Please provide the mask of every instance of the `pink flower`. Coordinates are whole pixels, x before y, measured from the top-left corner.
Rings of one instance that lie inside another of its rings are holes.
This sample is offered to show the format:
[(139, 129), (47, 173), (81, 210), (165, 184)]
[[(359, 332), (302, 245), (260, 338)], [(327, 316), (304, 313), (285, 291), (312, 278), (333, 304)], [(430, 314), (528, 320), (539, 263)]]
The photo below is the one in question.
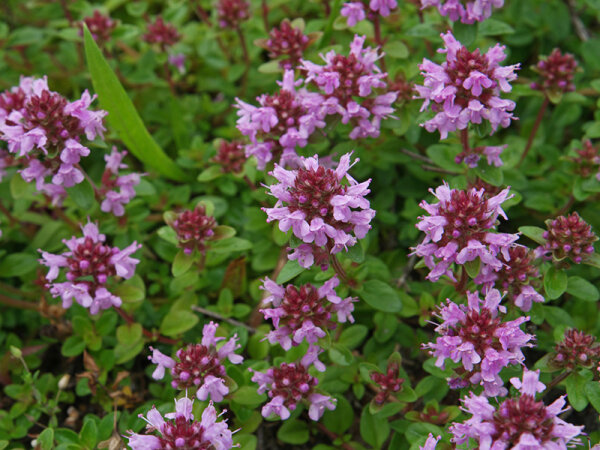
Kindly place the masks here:
[[(369, 223), (376, 213), (369, 207), (369, 202), (364, 197), (370, 192), (368, 188), (370, 180), (360, 184), (346, 173), (351, 167), (350, 160), (351, 154), (347, 154), (342, 157), (336, 170), (328, 169), (319, 164), (318, 156), (301, 159), (301, 167), (297, 170), (287, 170), (277, 164), (271, 174), (280, 182), (268, 187), (271, 195), (278, 199), (274, 208), (263, 208), (268, 217), (266, 222), (279, 221), (279, 228), (285, 233), (291, 228), (294, 235), (306, 243), (325, 248), (332, 253), (337, 253), (356, 243), (358, 239), (363, 238), (371, 227)], [(308, 247), (302, 247), (302, 253), (295, 258), (304, 264), (312, 263), (315, 259), (307, 256)], [(345, 177), (350, 185), (342, 185), (341, 182)]]
[(438, 315), (443, 321), (435, 330), (440, 334), (435, 343), (429, 343), (423, 346), (432, 350), (431, 354), (437, 358), (436, 365), (443, 368), (446, 359), (450, 359), (454, 362), (461, 362), (464, 370), (459, 371), (460, 379), (484, 386), (486, 395), (505, 395), (505, 390), (499, 374), (502, 369), (510, 364), (521, 364), (524, 360), (521, 347), (531, 347), (534, 336), (524, 333), (519, 326), (530, 319), (527, 317), (521, 317), (512, 321), (502, 322), (498, 315), (498, 311), (505, 312), (506, 308), (499, 306), (501, 299), (500, 291), (492, 289), (487, 292), (483, 305), (478, 292), (467, 293), (468, 305), (458, 305), (448, 300), (447, 305), (441, 307)]
[(223, 363), (226, 358), (233, 364), (240, 364), (243, 360), (243, 356), (233, 353), (241, 347), (238, 343), (237, 335), (235, 335), (224, 344), (217, 348), (217, 343), (225, 338), (214, 336), (219, 326), (214, 322), (204, 325), (202, 344), (193, 344), (181, 349), (176, 352), (177, 359), (173, 359), (150, 347), (153, 352), (149, 358), (157, 367), (152, 375), (154, 379), (162, 379), (165, 374), (165, 369), (169, 369), (172, 377), (171, 386), (176, 389), (185, 389), (198, 387), (197, 398), (204, 402), (209, 396), (212, 401), (219, 402), (230, 392), (226, 382), (226, 370)]
[[(107, 289), (113, 278), (117, 276), (127, 279), (133, 276), (139, 260), (129, 257), (142, 246), (134, 242), (123, 250), (104, 244), (105, 236), (99, 233), (97, 226), (91, 222), (82, 227), (83, 237), (79, 238), (73, 237), (68, 240), (63, 240), (69, 251), (56, 255), (40, 250), (42, 257), (40, 263), (50, 268), (46, 277), (48, 281), (47, 287), (53, 296), (62, 298), (64, 308), (71, 307), (73, 298), (83, 306), (90, 309), (91, 314), (95, 314), (112, 306), (119, 307), (122, 302), (120, 298), (112, 293)], [(66, 268), (66, 282), (59, 283), (53, 282), (58, 276), (61, 268)]]
[(159, 411), (154, 407), (148, 412), (146, 417), (138, 415), (147, 422), (146, 432), (151, 434), (138, 434), (131, 431), (125, 437), (131, 450), (141, 450), (187, 448), (212, 448), (216, 450), (228, 450), (233, 448), (232, 432), (228, 428), (225, 420), (217, 423), (217, 414), (212, 402), (205, 408), (202, 414), (201, 421), (196, 421), (192, 412), (193, 401), (185, 397), (175, 401), (175, 412), (166, 414), (164, 419)]
[(435, 450), (438, 442), (441, 438), (441, 436), (435, 437), (430, 433), (424, 445), (419, 447), (420, 450)]
[(347, 19), (347, 26), (352, 27), (358, 23), (366, 18), (363, 2), (355, 2), (345, 3), (344, 4), (340, 12), (341, 16), (346, 17)]
[[(516, 79), (515, 71), (519, 69), (519, 65), (502, 67), (498, 64), (505, 59), (504, 48), (498, 44), (483, 55), (477, 50), (470, 52), (449, 32), (441, 35), (446, 47), (437, 51), (446, 54), (446, 61), (439, 65), (425, 58), (420, 66), (421, 72), (425, 78), (423, 86), (415, 86), (420, 98), (424, 100), (421, 111), (425, 110), (429, 105), (436, 115), (422, 125), (430, 132), (438, 130), (442, 139), (446, 138), (449, 132), (466, 129), (469, 122), (480, 124), (484, 119), (489, 121), (494, 132), (499, 126), (507, 127), (514, 118), (511, 112), (515, 107), (515, 102), (499, 98), (500, 94), (512, 90), (509, 82)], [(497, 162), (493, 156), (491, 162)]]
[(122, 161), (127, 153), (126, 151), (121, 152), (117, 151), (116, 147), (113, 147), (111, 153), (104, 156), (106, 163), (106, 167), (102, 177), (102, 183), (99, 194), (105, 197), (101, 204), (101, 210), (104, 212), (110, 212), (118, 217), (123, 216), (125, 211), (124, 206), (132, 200), (136, 194), (134, 187), (140, 183), (140, 175), (135, 173), (124, 175), (119, 175), (119, 170), (128, 168)]
[(560, 397), (547, 407), (542, 401), (535, 401), (535, 395), (545, 389), (545, 385), (539, 382), (539, 371), (529, 371), (524, 367), (522, 381), (517, 378), (511, 378), (510, 383), (520, 390), (521, 396), (508, 398), (497, 406), (493, 406), (485, 396), (477, 396), (472, 393), (463, 399), (463, 410), (473, 416), (463, 423), (454, 423), (449, 430), (454, 436), (451, 441), (460, 445), (472, 439), (479, 444), (479, 448), (558, 449), (566, 449), (568, 444), (577, 444), (580, 440), (575, 438), (582, 434), (583, 426), (575, 426), (567, 423), (557, 416), (570, 409), (565, 407), (565, 396)]
[(504, 4), (504, 0), (474, 0), (465, 2), (461, 0), (421, 0), (422, 8), (431, 7), (436, 7), (442, 16), (447, 16), (450, 20), (455, 21), (459, 20), (463, 23), (470, 24), (483, 21), (491, 16), (493, 8), (501, 8)]
[(334, 276), (321, 287), (317, 288), (310, 284), (306, 284), (299, 288), (289, 284), (285, 289), (266, 277), (263, 289), (273, 294), (264, 301), (273, 303), (274, 308), (260, 309), (266, 319), (271, 319), (276, 329), (268, 333), (267, 338), (272, 345), (277, 342), (286, 350), (298, 345), (305, 341), (313, 345), (320, 339), (326, 336), (326, 332), (336, 328), (336, 322), (333, 318), (333, 313), (338, 313), (337, 322), (354, 321), (351, 314), (354, 309), (352, 303), (358, 300), (350, 297), (342, 300), (333, 289), (339, 285), (339, 279)]

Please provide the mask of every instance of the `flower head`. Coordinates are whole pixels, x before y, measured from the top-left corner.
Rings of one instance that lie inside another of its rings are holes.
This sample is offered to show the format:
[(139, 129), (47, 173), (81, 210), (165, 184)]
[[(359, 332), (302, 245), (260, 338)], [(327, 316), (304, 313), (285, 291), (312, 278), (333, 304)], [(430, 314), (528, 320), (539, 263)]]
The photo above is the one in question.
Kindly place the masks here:
[(283, 420), (287, 420), (290, 416), (292, 411), (296, 409), (299, 403), (305, 403), (309, 408), (309, 417), (315, 421), (319, 420), (326, 409), (331, 410), (335, 409), (335, 400), (328, 396), (318, 393), (315, 388), (318, 383), (317, 379), (309, 374), (304, 363), (283, 363), (278, 367), (272, 367), (264, 373), (254, 371), (252, 381), (259, 383), (258, 393), (267, 392), (270, 401), (262, 407), (262, 415), (266, 418), (272, 415), (278, 416)]
[(119, 175), (119, 170), (129, 167), (125, 164), (121, 162), (127, 153), (126, 151), (120, 152), (114, 146), (110, 155), (105, 155), (106, 167), (102, 177), (102, 183), (99, 194), (105, 197), (101, 204), (101, 210), (104, 212), (110, 212), (118, 217), (125, 215), (124, 205), (128, 204), (136, 195), (134, 187), (140, 183), (140, 175), (136, 173), (132, 173), (125, 175)]
[(582, 176), (583, 178), (587, 178), (594, 174), (600, 182), (600, 152), (597, 146), (594, 146), (590, 140), (585, 140), (582, 145), (582, 148), (575, 150), (577, 156), (570, 158), (574, 165), (575, 172)]
[(460, 446), (469, 439), (473, 439), (479, 443), (479, 448), (556, 449), (566, 449), (568, 444), (577, 444), (576, 437), (582, 434), (583, 427), (570, 425), (557, 416), (570, 408), (564, 408), (565, 402), (564, 396), (560, 397), (547, 407), (543, 402), (534, 400), (536, 393), (541, 392), (545, 389), (545, 385), (539, 382), (539, 371), (530, 371), (524, 368), (522, 380), (515, 378), (511, 378), (511, 383), (521, 392), (520, 396), (507, 398), (497, 407), (491, 404), (486, 396), (477, 396), (472, 393), (463, 400), (463, 410), (473, 416), (463, 423), (455, 423), (450, 427), (450, 431), (454, 436), (452, 441)]
[(334, 289), (339, 285), (339, 280), (335, 277), (326, 282), (322, 287), (318, 288), (310, 284), (306, 284), (297, 289), (294, 285), (288, 285), (285, 289), (267, 278), (264, 281), (263, 289), (271, 294), (266, 300), (273, 304), (274, 308), (266, 308), (261, 310), (265, 318), (272, 320), (275, 329), (266, 336), (270, 343), (278, 342), (286, 350), (305, 341), (312, 345), (325, 336), (327, 331), (335, 328), (337, 324), (332, 315), (337, 312), (337, 322), (354, 322), (352, 315), (354, 298), (349, 297), (343, 300), (337, 295)]
[(370, 373), (371, 380), (380, 388), (374, 398), (375, 403), (381, 405), (387, 401), (393, 393), (399, 392), (405, 379), (399, 378), (399, 367), (398, 363), (394, 361), (390, 361), (388, 364), (386, 373), (374, 372)]
[(600, 360), (600, 343), (596, 342), (596, 337), (574, 329), (569, 329), (565, 331), (564, 339), (556, 345), (552, 362), (553, 365), (571, 370), (571, 371), (579, 367), (597, 367)]
[(369, 16), (371, 20), (375, 14), (385, 17), (389, 16), (392, 10), (397, 7), (397, 0), (363, 0), (361, 1), (354, 1), (344, 4), (340, 12), (341, 16), (346, 17), (348, 26), (352, 27)]
[(325, 55), (320, 55), (326, 65), (319, 65), (303, 59), (301, 68), (306, 74), (306, 82), (319, 87), (323, 100), (318, 107), (319, 115), (323, 117), (327, 115), (337, 114), (341, 116), (342, 124), (351, 123), (354, 127), (348, 136), (352, 139), (371, 137), (378, 137), (379, 133), (381, 120), (390, 117), (394, 110), (391, 106), (397, 98), (397, 93), (388, 90), (386, 80), (387, 74), (381, 72), (375, 62), (383, 56), (376, 50), (369, 47), (364, 48), (366, 37), (355, 35), (354, 39), (350, 46), (350, 51), (348, 56), (341, 55), (332, 50)]
[(217, 4), (218, 23), (221, 28), (228, 28), (235, 29), (239, 27), (242, 22), (248, 20), (250, 16), (249, 3), (245, 0), (219, 0)]
[(195, 420), (192, 410), (193, 400), (184, 397), (175, 401), (175, 412), (167, 414), (163, 417), (158, 410), (154, 407), (147, 413), (146, 417), (140, 415), (147, 423), (145, 434), (140, 434), (129, 431), (129, 435), (125, 436), (132, 450), (173, 449), (182, 448), (203, 450), (201, 449), (228, 450), (233, 448), (232, 432), (228, 428), (225, 420), (218, 422), (218, 417), (212, 402), (205, 408), (200, 421)]
[(429, 343), (423, 346), (432, 350), (431, 354), (437, 358), (436, 365), (443, 368), (446, 359), (451, 359), (454, 363), (461, 362), (463, 368), (456, 371), (461, 375), (459, 380), (452, 380), (451, 385), (464, 385), (467, 381), (473, 384), (480, 384), (484, 386), (486, 395), (505, 395), (505, 390), (499, 374), (502, 369), (510, 364), (520, 364), (524, 359), (521, 347), (531, 347), (534, 336), (524, 333), (519, 326), (530, 319), (527, 317), (521, 317), (512, 321), (503, 322), (498, 313), (505, 312), (505, 308), (500, 306), (501, 296), (499, 291), (492, 289), (487, 292), (482, 303), (478, 292), (467, 293), (468, 305), (459, 305), (448, 300), (446, 305), (442, 306), (438, 315), (443, 321), (435, 330), (440, 335), (434, 343)]
[(216, 156), (211, 160), (220, 165), (224, 173), (240, 173), (243, 171), (243, 167), (247, 159), (245, 155), (243, 142), (235, 140), (230, 142), (225, 141), (221, 141)]
[(233, 352), (241, 347), (237, 342), (237, 335), (235, 335), (224, 344), (217, 348), (217, 343), (225, 338), (216, 338), (215, 333), (218, 327), (213, 321), (203, 327), (203, 338), (201, 344), (192, 344), (175, 352), (177, 359), (171, 358), (163, 354), (158, 350), (151, 347), (153, 353), (149, 358), (157, 367), (152, 375), (154, 379), (162, 379), (165, 373), (165, 369), (169, 369), (172, 377), (172, 386), (176, 389), (186, 389), (198, 386), (197, 398), (203, 401), (210, 397), (212, 401), (220, 402), (229, 391), (226, 381), (226, 370), (223, 363), (226, 358), (233, 364), (238, 364), (243, 361), (243, 357)]
[[(118, 276), (127, 279), (133, 276), (139, 260), (129, 256), (141, 247), (136, 241), (123, 250), (105, 245), (105, 235), (99, 233), (97, 226), (91, 222), (82, 227), (84, 237), (63, 240), (69, 250), (59, 255), (52, 254), (41, 250), (42, 256), (40, 263), (50, 268), (45, 278), (49, 281), (46, 286), (54, 297), (62, 297), (62, 308), (69, 308), (72, 304), (73, 299), (83, 306), (90, 309), (91, 314), (95, 314), (112, 306), (120, 306), (122, 302), (120, 298), (110, 292), (107, 288), (113, 279)], [(67, 282), (54, 282), (58, 276), (61, 268), (65, 268)]]
[(501, 205), (509, 196), (509, 188), (505, 189), (493, 197), (487, 198), (485, 190), (473, 188), (466, 190), (452, 189), (445, 183), (432, 192), (440, 202), (432, 205), (423, 200), (420, 205), (429, 215), (420, 217), (416, 227), (426, 233), (425, 240), (414, 249), (415, 254), (425, 258), (425, 262), (431, 270), (427, 278), (435, 282), (444, 274), (454, 279), (450, 266), (454, 263), (461, 265), (479, 258), (482, 264), (490, 266), (490, 270), (499, 271), (504, 265), (497, 255), (506, 250), (518, 239), (518, 235), (494, 233), (498, 216), (506, 217)]
[(302, 57), (306, 49), (315, 38), (310, 35), (305, 35), (300, 28), (293, 27), (288, 19), (284, 19), (278, 27), (274, 27), (269, 33), (269, 38), (265, 40), (260, 40), (256, 43), (269, 52), (269, 58), (274, 59), (280, 59), (279, 64), (282, 68), (289, 69), (293, 69), (298, 63)]
[(103, 15), (100, 11), (94, 10), (93, 16), (84, 17), (83, 21), (91, 33), (93, 38), (98, 42), (105, 42), (109, 40), (112, 32), (116, 26), (116, 22), (107, 15)]
[[(86, 90), (78, 101), (70, 102), (59, 93), (49, 90), (46, 78), (39, 79), (22, 77), (19, 86), (0, 94), (0, 140), (7, 142), (9, 152), (14, 155), (17, 161), (26, 167), (20, 171), (24, 180), (28, 182), (35, 181), (37, 190), (50, 196), (56, 204), (66, 195), (64, 188), (71, 187), (83, 181), (84, 177), (78, 166), (81, 158), (90, 155), (90, 149), (81, 144), (82, 137), (92, 140), (104, 132), (103, 118), (107, 113), (103, 111), (92, 111), (88, 109), (94, 98)], [(47, 182), (51, 176), (51, 183)]]
[(143, 35), (143, 40), (150, 44), (158, 44), (163, 52), (168, 47), (175, 45), (181, 38), (175, 26), (172, 25), (163, 21), (162, 17), (157, 17), (154, 23), (147, 23), (147, 33)]
[(442, 16), (447, 16), (450, 20), (455, 21), (459, 20), (463, 23), (470, 24), (483, 21), (491, 16), (493, 8), (501, 8), (504, 4), (504, 0), (474, 0), (470, 1), (458, 0), (421, 0), (422, 8), (431, 7), (436, 7)]
[(533, 82), (530, 88), (547, 92), (551, 94), (570, 92), (575, 90), (575, 86), (573, 80), (577, 67), (577, 63), (572, 54), (566, 53), (564, 54), (556, 47), (549, 56), (540, 60), (534, 69), (539, 75), (539, 82)]
[(593, 243), (599, 239), (592, 230), (590, 225), (581, 218), (576, 211), (568, 216), (560, 216), (555, 219), (546, 221), (547, 230), (542, 236), (547, 240), (543, 247), (543, 251), (547, 253), (551, 253), (556, 260), (561, 260), (565, 258), (570, 258), (574, 263), (579, 264), (587, 257), (594, 252)]
[(215, 229), (217, 225), (214, 217), (207, 215), (205, 206), (201, 205), (197, 205), (193, 210), (186, 210), (177, 215), (171, 216), (167, 216), (167, 220), (170, 226), (175, 230), (179, 244), (186, 254), (192, 254), (195, 250), (201, 253), (206, 250), (207, 241), (215, 237)]
[[(277, 220), (281, 231), (286, 232), (291, 228), (295, 236), (305, 243), (327, 248), (331, 253), (337, 253), (356, 243), (358, 239), (362, 239), (371, 227), (369, 223), (376, 213), (370, 207), (369, 203), (364, 197), (370, 192), (368, 188), (370, 181), (359, 183), (348, 175), (348, 171), (355, 162), (350, 164), (351, 154), (345, 154), (341, 159), (336, 170), (327, 168), (319, 164), (318, 156), (302, 159), (299, 170), (287, 170), (277, 164), (271, 173), (279, 182), (268, 187), (271, 195), (278, 199), (275, 207), (263, 209), (268, 214), (267, 222)], [(306, 258), (299, 258), (299, 262), (313, 262)], [(345, 185), (341, 183), (345, 177), (350, 185)]]
[(514, 118), (511, 112), (515, 107), (515, 103), (500, 97), (501, 92), (508, 92), (512, 89), (509, 83), (517, 78), (515, 71), (519, 69), (519, 65), (502, 66), (498, 64), (505, 59), (504, 47), (497, 44), (482, 55), (479, 49), (472, 52), (455, 39), (451, 32), (441, 35), (446, 47), (437, 51), (446, 54), (446, 61), (439, 65), (425, 58), (420, 66), (421, 72), (425, 79), (423, 86), (415, 86), (420, 98), (424, 100), (421, 111), (431, 105), (431, 109), (437, 114), (422, 125), (430, 132), (438, 130), (442, 139), (446, 138), (449, 132), (466, 129), (469, 122), (479, 124), (484, 120), (489, 121), (494, 132), (500, 126), (506, 128)]

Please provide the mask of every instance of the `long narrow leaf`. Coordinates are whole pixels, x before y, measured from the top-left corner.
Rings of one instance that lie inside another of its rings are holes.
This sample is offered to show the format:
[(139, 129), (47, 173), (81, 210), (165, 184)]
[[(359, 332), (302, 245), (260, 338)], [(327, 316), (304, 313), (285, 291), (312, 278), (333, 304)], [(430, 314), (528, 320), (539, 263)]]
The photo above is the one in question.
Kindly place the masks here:
[(87, 63), (91, 76), (94, 89), (98, 97), (102, 108), (108, 111), (108, 121), (131, 152), (136, 157), (147, 166), (154, 169), (161, 174), (173, 180), (181, 181), (187, 178), (183, 171), (167, 156), (148, 132), (128, 95), (110, 66), (105, 59), (88, 29), (84, 26), (84, 44)]

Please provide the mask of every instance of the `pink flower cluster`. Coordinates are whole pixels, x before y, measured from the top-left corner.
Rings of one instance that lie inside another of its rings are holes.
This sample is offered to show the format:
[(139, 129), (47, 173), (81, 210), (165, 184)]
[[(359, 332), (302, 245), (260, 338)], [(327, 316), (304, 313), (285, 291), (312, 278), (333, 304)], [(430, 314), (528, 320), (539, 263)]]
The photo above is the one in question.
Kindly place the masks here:
[[(78, 166), (81, 157), (89, 156), (90, 149), (81, 144), (83, 134), (89, 140), (93, 140), (104, 132), (103, 118), (107, 113), (101, 110), (97, 111), (88, 110), (94, 98), (85, 90), (79, 100), (70, 102), (59, 93), (49, 90), (46, 78), (22, 77), (18, 86), (0, 94), (0, 140), (7, 142), (9, 151), (26, 167), (20, 172), (23, 179), (28, 182), (35, 181), (37, 190), (50, 196), (54, 203), (60, 203), (66, 194), (64, 188), (71, 187), (83, 181), (84, 176)], [(46, 182), (48, 177), (52, 177), (50, 183)]]
[(376, 14), (386, 17), (390, 15), (391, 11), (397, 7), (397, 0), (372, 0), (368, 1), (364, 0), (362, 1), (354, 1), (347, 3), (345, 3), (340, 12), (342, 17), (346, 17), (348, 26), (351, 27), (355, 25), (369, 16)]
[(140, 434), (129, 431), (126, 437), (128, 444), (132, 450), (154, 450), (183, 448), (188, 449), (204, 449), (227, 450), (233, 448), (232, 432), (228, 429), (226, 420), (217, 421), (218, 416), (212, 402), (205, 408), (200, 421), (196, 421), (192, 413), (193, 401), (185, 397), (175, 401), (175, 412), (166, 414), (164, 418), (154, 406), (148, 413), (146, 418), (142, 414), (138, 416), (147, 422), (146, 430), (147, 434)]
[(204, 326), (201, 344), (194, 344), (176, 351), (177, 360), (165, 355), (158, 350), (150, 347), (153, 353), (149, 358), (157, 366), (152, 375), (154, 379), (159, 380), (164, 377), (166, 369), (170, 369), (172, 380), (171, 385), (176, 389), (186, 389), (194, 387), (198, 387), (196, 395), (199, 400), (204, 401), (210, 397), (211, 401), (220, 402), (230, 392), (226, 382), (226, 372), (223, 362), (226, 358), (233, 364), (240, 364), (243, 360), (243, 356), (233, 353), (241, 347), (237, 342), (237, 334), (217, 349), (217, 343), (225, 338), (215, 336), (218, 326), (213, 321)]
[(425, 110), (429, 105), (436, 115), (422, 125), (430, 132), (439, 131), (442, 139), (446, 138), (449, 132), (466, 129), (469, 123), (481, 124), (483, 120), (489, 121), (494, 132), (500, 126), (506, 128), (514, 118), (511, 112), (515, 107), (515, 102), (500, 98), (501, 92), (508, 92), (512, 89), (509, 82), (516, 79), (515, 71), (519, 69), (520, 64), (509, 66), (500, 66), (499, 63), (505, 59), (504, 46), (497, 44), (482, 55), (478, 49), (471, 53), (450, 32), (441, 35), (446, 47), (437, 51), (446, 54), (446, 61), (440, 65), (427, 59), (419, 66), (425, 79), (423, 86), (415, 86), (420, 98), (424, 100), (421, 111)]
[[(49, 282), (46, 286), (54, 297), (61, 297), (63, 309), (71, 307), (73, 299), (82, 306), (89, 309), (93, 315), (112, 306), (119, 307), (122, 302), (121, 298), (111, 293), (107, 287), (112, 278), (116, 276), (127, 279), (132, 277), (139, 260), (131, 257), (141, 246), (135, 242), (122, 250), (116, 247), (111, 247), (105, 244), (105, 235), (99, 233), (98, 227), (91, 222), (82, 227), (83, 237), (78, 238), (74, 237), (63, 241), (70, 250), (59, 255), (52, 254), (41, 250), (42, 256), (40, 263), (50, 268), (46, 277)], [(66, 269), (66, 282), (52, 282), (58, 277), (61, 267)]]
[(308, 368), (310, 361), (305, 359), (300, 363), (283, 363), (278, 367), (269, 368), (265, 373), (253, 371), (252, 381), (256, 382), (259, 386), (257, 392), (261, 394), (267, 392), (270, 401), (262, 407), (262, 416), (267, 418), (274, 414), (283, 420), (287, 420), (300, 403), (308, 404), (309, 409), (308, 416), (315, 421), (319, 420), (326, 410), (335, 410), (335, 399), (316, 391), (315, 387), (318, 383), (317, 379), (308, 373)]
[(320, 118), (330, 115), (339, 115), (343, 124), (351, 123), (354, 127), (348, 136), (353, 139), (379, 136), (381, 120), (390, 117), (394, 110), (392, 106), (397, 97), (397, 92), (390, 92), (387, 88), (386, 73), (382, 73), (376, 63), (383, 55), (378, 53), (377, 49), (369, 47), (364, 48), (366, 37), (355, 35), (350, 47), (350, 52), (348, 56), (338, 54), (331, 50), (325, 56), (321, 55), (326, 65), (319, 65), (303, 59), (300, 69), (306, 73), (306, 84), (311, 83), (319, 88), (322, 98), (318, 105), (318, 114)]
[(420, 205), (429, 215), (420, 217), (416, 227), (426, 233), (425, 240), (414, 249), (414, 254), (424, 258), (426, 264), (431, 270), (427, 277), (430, 281), (437, 281), (441, 276), (446, 275), (455, 280), (451, 267), (453, 263), (461, 265), (479, 258), (483, 266), (488, 266), (485, 270), (500, 271), (504, 265), (498, 254), (503, 253), (505, 259), (509, 258), (507, 251), (517, 239), (519, 235), (494, 232), (498, 215), (507, 218), (500, 205), (509, 198), (509, 187), (493, 197), (487, 198), (484, 189), (473, 188), (466, 190), (452, 189), (445, 183), (432, 192), (440, 202), (432, 205), (423, 200)]
[(539, 381), (539, 371), (530, 371), (524, 368), (522, 380), (515, 377), (510, 379), (511, 384), (520, 391), (521, 396), (507, 398), (497, 406), (490, 404), (488, 397), (471, 394), (463, 400), (463, 410), (473, 416), (463, 423), (454, 423), (449, 429), (454, 436), (451, 441), (460, 445), (471, 439), (478, 443), (478, 448), (495, 449), (513, 448), (518, 449), (566, 449), (569, 444), (577, 444), (579, 440), (575, 438), (582, 434), (583, 426), (574, 426), (557, 417), (570, 408), (564, 408), (566, 401), (563, 395), (548, 406), (535, 399), (536, 394), (544, 391), (545, 385)]
[(449, 17), (450, 20), (455, 21), (459, 20), (463, 23), (470, 24), (483, 21), (491, 16), (493, 8), (499, 8), (504, 6), (504, 0), (479, 0), (467, 1), (465, 6), (465, 0), (421, 0), (422, 9), (429, 7), (436, 7), (441, 15)]
[(260, 107), (254, 106), (237, 99), (238, 116), (237, 127), (241, 133), (250, 139), (250, 144), (245, 146), (246, 157), (255, 156), (260, 170), (264, 169), (267, 163), (277, 155), (280, 159), (280, 165), (297, 164), (296, 147), (305, 147), (311, 134), (318, 128), (324, 128), (323, 115), (319, 113), (318, 108), (323, 100), (319, 94), (309, 92), (304, 88), (298, 88), (304, 80), (294, 80), (294, 71), (286, 69), (279, 93), (271, 95), (264, 94), (257, 98)]
[[(287, 170), (277, 164), (271, 173), (279, 182), (268, 187), (271, 195), (277, 198), (276, 207), (262, 209), (268, 214), (267, 223), (277, 219), (281, 231), (286, 232), (291, 229), (296, 237), (305, 242), (297, 247), (289, 258), (298, 260), (301, 266), (307, 268), (312, 266), (315, 260), (315, 246), (320, 248), (325, 247), (332, 255), (356, 244), (357, 240), (363, 238), (371, 227), (369, 223), (376, 213), (370, 207), (369, 201), (364, 198), (369, 192), (370, 179), (360, 184), (348, 174), (349, 168), (359, 160), (350, 163), (351, 153), (343, 155), (336, 170), (326, 168), (319, 164), (318, 155), (301, 159), (301, 167), (297, 170)], [(350, 185), (340, 184), (345, 177)]]
[(125, 175), (119, 175), (119, 170), (129, 167), (122, 162), (127, 153), (126, 151), (121, 152), (117, 151), (116, 147), (113, 147), (111, 154), (103, 156), (106, 162), (106, 166), (102, 178), (102, 185), (100, 192), (104, 199), (101, 204), (101, 210), (106, 213), (110, 212), (119, 218), (125, 214), (124, 205), (128, 204), (136, 195), (134, 187), (140, 183), (140, 175), (136, 173), (132, 173)]
[(263, 304), (272, 304), (274, 308), (260, 309), (266, 319), (272, 319), (275, 330), (268, 333), (267, 338), (271, 344), (278, 342), (286, 350), (305, 341), (312, 345), (325, 336), (328, 330), (336, 328), (337, 324), (332, 318), (333, 313), (337, 314), (337, 322), (342, 323), (348, 322), (353, 323), (352, 313), (354, 309), (353, 304), (357, 299), (349, 297), (343, 300), (336, 294), (335, 289), (339, 284), (339, 279), (334, 276), (318, 289), (309, 283), (297, 288), (293, 285), (287, 285), (285, 289), (268, 278), (264, 279), (262, 288), (271, 295), (263, 300)]
[(435, 330), (440, 334), (435, 343), (429, 343), (423, 346), (432, 350), (432, 355), (437, 358), (436, 365), (443, 368), (446, 359), (462, 363), (462, 369), (456, 371), (462, 376), (450, 380), (451, 387), (464, 387), (470, 383), (483, 385), (487, 396), (507, 395), (499, 372), (510, 364), (520, 364), (525, 360), (521, 350), (524, 346), (531, 347), (534, 336), (524, 333), (519, 326), (530, 319), (527, 317), (520, 317), (512, 321), (502, 322), (497, 313), (505, 312), (506, 308), (500, 305), (502, 298), (498, 290), (492, 289), (487, 292), (483, 304), (477, 292), (467, 294), (467, 305), (459, 305), (449, 300), (446, 305), (442, 306), (438, 315), (443, 321)]

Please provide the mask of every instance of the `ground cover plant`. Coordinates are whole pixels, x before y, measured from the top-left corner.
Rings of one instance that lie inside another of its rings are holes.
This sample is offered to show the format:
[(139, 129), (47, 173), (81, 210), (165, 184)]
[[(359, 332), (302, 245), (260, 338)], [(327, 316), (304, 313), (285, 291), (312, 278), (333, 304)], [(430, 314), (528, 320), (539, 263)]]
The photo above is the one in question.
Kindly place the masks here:
[(600, 3), (596, 0), (267, 0), (5, 1), (0, 12), (0, 449), (206, 449), (562, 449), (576, 444), (588, 449), (600, 442), (600, 290), (600, 250), (596, 244), (600, 221)]

